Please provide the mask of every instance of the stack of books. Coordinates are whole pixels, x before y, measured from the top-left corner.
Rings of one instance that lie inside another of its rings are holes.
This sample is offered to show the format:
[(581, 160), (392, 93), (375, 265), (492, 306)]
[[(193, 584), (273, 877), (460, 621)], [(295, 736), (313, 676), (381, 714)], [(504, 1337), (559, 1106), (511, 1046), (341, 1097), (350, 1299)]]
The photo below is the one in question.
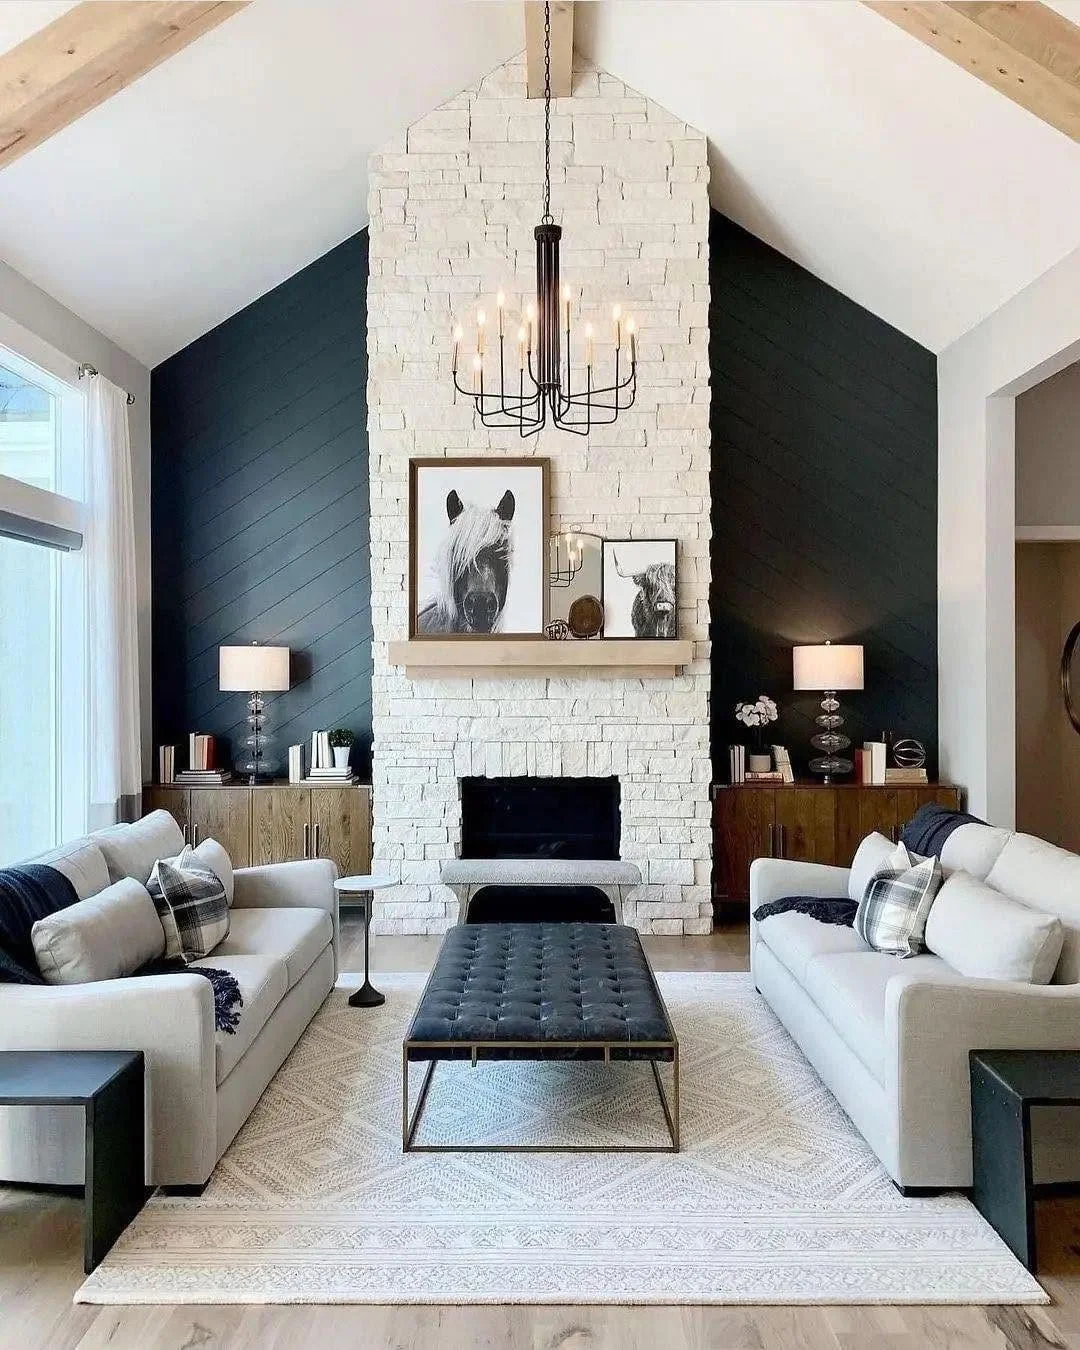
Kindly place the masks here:
[(288, 747), (288, 779), (291, 784), (300, 784), (303, 779), (303, 746), (299, 744)]
[(763, 783), (782, 783), (786, 781), (782, 771), (777, 769), (773, 769), (768, 771), (751, 771), (746, 773), (744, 781), (748, 782)]
[(772, 745), (772, 751), (775, 768), (781, 775), (782, 781), (786, 784), (794, 784), (795, 780), (792, 764), (788, 750), (783, 745)]
[(175, 781), (190, 786), (211, 786), (224, 784), (232, 780), (232, 772), (218, 766), (216, 743), (214, 736), (190, 732), (188, 740), (188, 751), (189, 767), (176, 775)]
[(926, 767), (906, 767), (895, 766), (885, 768), (885, 783), (891, 785), (925, 785), (929, 782)]
[[(331, 785), (356, 783), (357, 779), (347, 765), (339, 768), (334, 765), (332, 748), (329, 743), (329, 733), (325, 731), (312, 732), (309, 774), (307, 778), (301, 780), (304, 785)], [(290, 756), (290, 774), (292, 761)]]
[(729, 781), (733, 784), (738, 784), (745, 781), (745, 747), (741, 745), (731, 745), (729, 749), (729, 767), (730, 777)]
[(168, 784), (175, 781), (175, 745), (160, 745), (159, 750), (159, 770), (158, 781), (162, 784)]

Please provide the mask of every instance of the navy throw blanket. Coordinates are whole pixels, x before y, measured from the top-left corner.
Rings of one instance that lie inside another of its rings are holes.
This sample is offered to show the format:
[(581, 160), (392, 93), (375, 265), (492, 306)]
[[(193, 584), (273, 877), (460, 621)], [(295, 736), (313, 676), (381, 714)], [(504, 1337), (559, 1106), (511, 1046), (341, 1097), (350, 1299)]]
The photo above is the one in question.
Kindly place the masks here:
[(934, 803), (927, 803), (918, 809), (901, 831), (900, 840), (911, 851), (925, 857), (932, 856), (940, 858), (943, 847), (953, 832), (962, 825), (969, 823), (986, 824), (973, 815)]
[(838, 926), (852, 927), (858, 903), (847, 898), (792, 896), (777, 899), (759, 906), (754, 912), (753, 918), (759, 922), (773, 916), (790, 912), (804, 913), (822, 923)]
[[(40, 975), (31, 939), (31, 931), (35, 922), (77, 902), (79, 897), (70, 880), (56, 868), (33, 863), (0, 870), (0, 983), (31, 985), (43, 985), (47, 982)], [(214, 991), (216, 1029), (234, 1035), (243, 1001), (238, 983), (231, 973), (222, 969), (188, 966), (178, 960), (157, 960), (138, 970), (137, 975), (191, 972), (208, 979)]]

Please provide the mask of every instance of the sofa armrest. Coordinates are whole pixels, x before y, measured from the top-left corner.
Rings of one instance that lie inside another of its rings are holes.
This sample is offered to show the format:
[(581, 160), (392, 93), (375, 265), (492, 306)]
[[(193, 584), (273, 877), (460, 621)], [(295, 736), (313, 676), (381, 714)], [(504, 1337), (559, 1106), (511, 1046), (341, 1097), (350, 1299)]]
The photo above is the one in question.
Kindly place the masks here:
[(205, 977), (187, 973), (124, 978), (67, 986), (0, 986), (0, 1050), (142, 1050), (145, 1056), (146, 1180), (155, 1184), (197, 1184), (207, 1179), (217, 1159), (216, 1061), (213, 989)]
[(234, 872), (234, 909), (297, 907), (323, 909), (329, 914), (332, 922), (335, 965), (337, 969), (339, 950), (339, 905), (334, 883), (338, 877), (338, 868), (331, 859), (317, 858), (238, 869)]
[(751, 913), (762, 904), (791, 895), (805, 895), (826, 898), (847, 898), (849, 869), (826, 865), (772, 858), (760, 858), (753, 861), (750, 868), (750, 899)]
[[(1080, 1049), (1080, 991), (1076, 986), (1032, 984), (969, 978), (947, 969), (935, 972), (899, 973), (888, 982), (885, 1001), (886, 1092), (895, 1100), (898, 1121), (900, 1169), (910, 1174), (930, 1152), (947, 1155), (953, 1185), (958, 1174), (971, 1180), (969, 1051), (979, 1049)], [(935, 1185), (935, 1177), (918, 1184)]]

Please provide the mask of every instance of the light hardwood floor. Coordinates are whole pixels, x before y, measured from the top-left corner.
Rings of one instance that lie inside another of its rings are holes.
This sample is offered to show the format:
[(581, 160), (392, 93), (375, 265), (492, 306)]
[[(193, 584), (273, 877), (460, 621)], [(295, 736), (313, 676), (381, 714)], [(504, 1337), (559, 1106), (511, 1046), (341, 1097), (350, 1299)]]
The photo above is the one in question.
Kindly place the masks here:
[[(221, 1346), (233, 1350), (337, 1350), (481, 1350), (789, 1350), (1075, 1350), (1080, 1350), (1080, 1198), (1045, 1201), (1039, 1207), (1040, 1277), (1055, 1301), (1049, 1308), (971, 1307), (569, 1307), (194, 1307), (104, 1308), (72, 1305), (72, 1294), (81, 1282), (81, 1208), (77, 1198), (21, 1188), (0, 1189), (0, 1346), (9, 1350), (189, 1350)], [(646, 938), (646, 946), (657, 969), (746, 970), (746, 929), (729, 928), (705, 938)], [(439, 946), (439, 938), (374, 938), (372, 970), (427, 970)], [(363, 942), (358, 920), (348, 915), (343, 924), (345, 969), (362, 968)]]

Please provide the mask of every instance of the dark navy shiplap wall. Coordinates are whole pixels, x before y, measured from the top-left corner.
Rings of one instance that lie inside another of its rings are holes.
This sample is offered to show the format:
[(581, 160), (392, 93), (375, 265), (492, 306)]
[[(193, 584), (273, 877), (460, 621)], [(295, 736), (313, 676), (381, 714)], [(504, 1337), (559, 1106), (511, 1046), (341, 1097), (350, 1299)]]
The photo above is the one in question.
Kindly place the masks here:
[(154, 691), (155, 743), (179, 741), (192, 729), (227, 738), (238, 752), (245, 731), (246, 699), (217, 689), (218, 646), (256, 641), (290, 646), (293, 651), (292, 689), (267, 700), (281, 769), (288, 744), (307, 740), (314, 729), (350, 726), (360, 738), (354, 761), (363, 771), (369, 762), (371, 735), (371, 643), (366, 378), (367, 231), (356, 235), (152, 371), (152, 480)]
[(797, 768), (805, 765), (819, 696), (792, 692), (791, 645), (826, 640), (864, 643), (866, 691), (840, 696), (855, 745), (886, 730), (919, 738), (927, 745), (933, 774), (937, 755), (936, 528), (937, 506), (937, 360), (928, 351), (715, 212), (711, 232), (712, 523), (713, 527), (712, 664), (714, 771), (727, 780), (727, 744), (748, 739), (731, 715), (735, 703), (767, 691), (781, 706), (781, 720), (768, 739), (789, 745)]

